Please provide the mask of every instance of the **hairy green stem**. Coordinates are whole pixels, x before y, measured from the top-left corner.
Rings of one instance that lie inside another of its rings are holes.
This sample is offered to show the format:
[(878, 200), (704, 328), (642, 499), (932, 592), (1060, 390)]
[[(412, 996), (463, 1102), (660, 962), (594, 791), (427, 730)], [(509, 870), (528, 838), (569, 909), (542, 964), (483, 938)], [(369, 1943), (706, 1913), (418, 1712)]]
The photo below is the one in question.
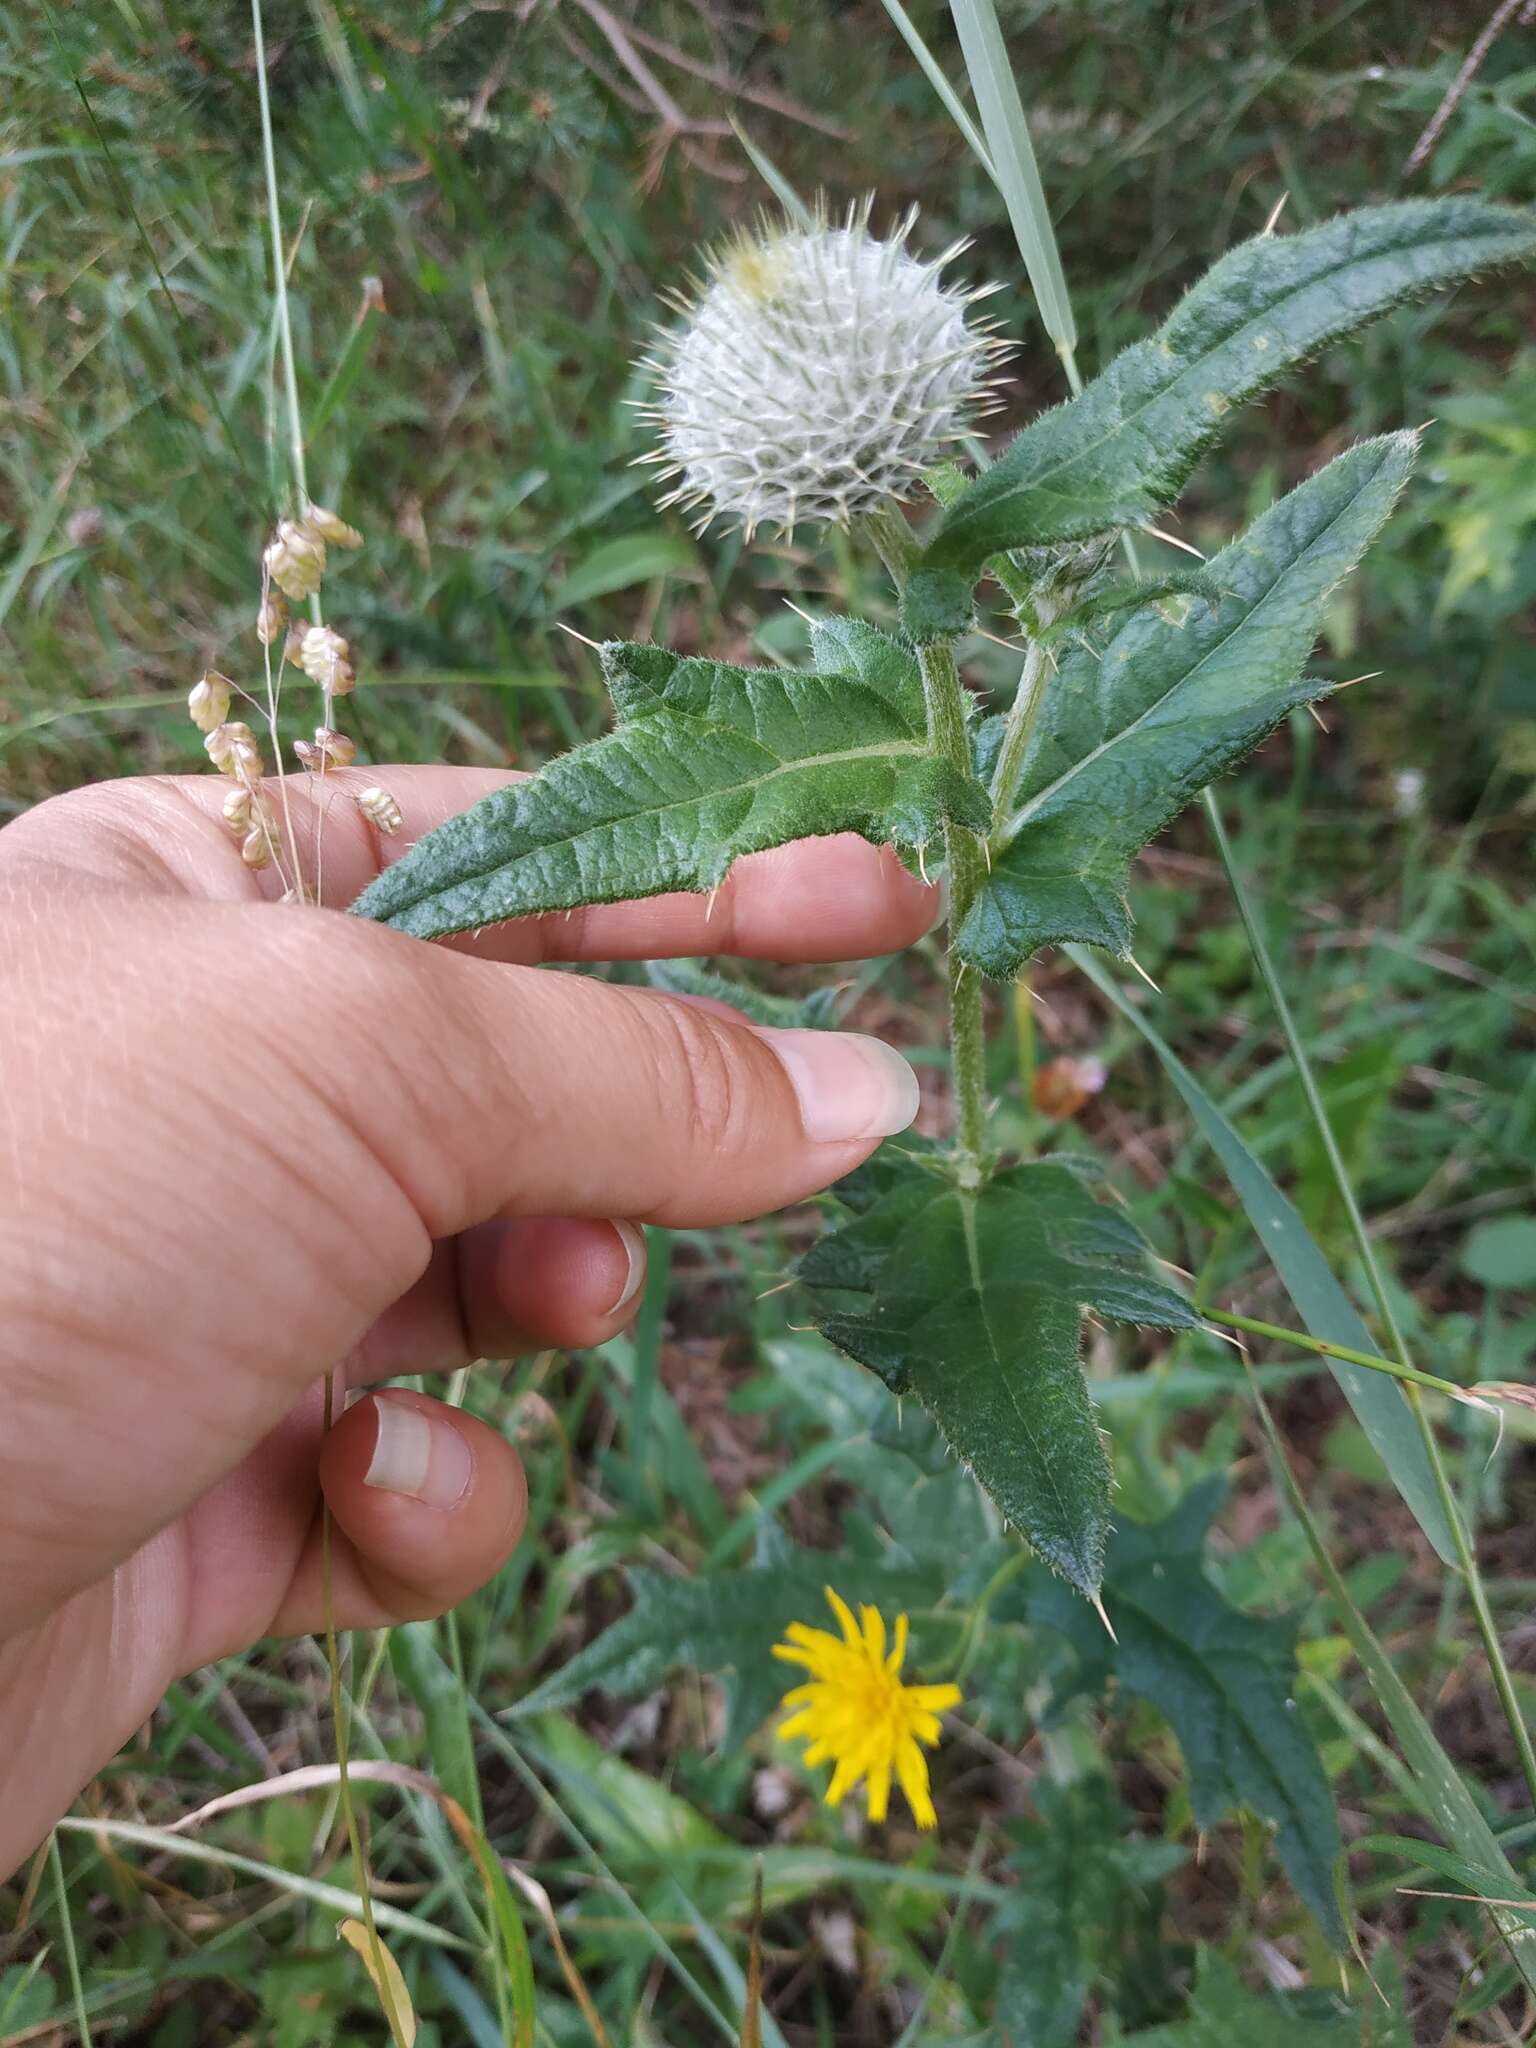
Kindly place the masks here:
[(1013, 703), (1006, 717), (1003, 737), (990, 788), (993, 805), (994, 833), (1005, 817), (1017, 786), (1024, 759), (1043, 704), (1052, 666), (1047, 649), (1037, 641), (1029, 640)]
[[(979, 1183), (986, 1131), (985, 1050), (980, 980), (960, 957), (951, 937), (962, 925), (984, 881), (987, 866), (981, 844), (965, 827), (949, 822), (945, 829), (945, 847), (950, 880), (948, 976), (952, 1067), (956, 1109), (956, 1145), (967, 1181)], [(919, 646), (918, 657), (924, 688), (929, 740), (935, 754), (964, 776), (972, 773), (964, 691), (951, 642), (943, 641)]]
[[(1408, 1348), (1298, 1028), (1275, 969), (1234, 857), (1216, 799), (1208, 787), (1202, 796), (1207, 818), (1256, 962), (1266, 986), (1334, 1180), (1393, 1353), (1401, 1365), (1411, 1368)], [(1532, 1800), (1536, 1805), (1536, 1754), (1519, 1705), (1462, 1512), (1451, 1485), (1441, 1448), (1424, 1410), (1420, 1387), (1410, 1383), (1403, 1388), (1422, 1439), (1467, 1586), (1492, 1676)]]
[(894, 503), (885, 503), (864, 517), (861, 523), (864, 532), (885, 565), (898, 591), (902, 590), (920, 553), (919, 544), (901, 511)]

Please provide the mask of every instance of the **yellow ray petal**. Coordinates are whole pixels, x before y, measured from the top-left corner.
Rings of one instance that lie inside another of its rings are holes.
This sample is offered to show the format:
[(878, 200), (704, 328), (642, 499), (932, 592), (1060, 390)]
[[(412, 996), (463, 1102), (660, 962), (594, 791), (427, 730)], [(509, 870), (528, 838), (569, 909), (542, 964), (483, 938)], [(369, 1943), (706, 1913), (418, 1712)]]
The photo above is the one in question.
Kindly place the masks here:
[(937, 1817), (929, 1791), (929, 1776), (926, 1761), (915, 1742), (905, 1741), (898, 1749), (895, 1761), (897, 1774), (901, 1787), (919, 1827), (927, 1829), (937, 1826)]
[(870, 1821), (877, 1823), (883, 1822), (887, 1815), (892, 1769), (890, 1760), (886, 1758), (872, 1764), (868, 1774), (868, 1810)]
[(829, 1586), (824, 1588), (825, 1597), (839, 1621), (847, 1644), (851, 1649), (860, 1645), (860, 1633), (851, 1610), (835, 1590)]
[(883, 1663), (886, 1650), (886, 1632), (884, 1620), (878, 1609), (870, 1605), (863, 1605), (861, 1609), (861, 1616), (863, 1635), (868, 1654), (875, 1663)]
[(893, 1645), (887, 1661), (887, 1669), (894, 1676), (900, 1674), (903, 1665), (908, 1644), (909, 1630), (909, 1621), (906, 1613), (902, 1612), (897, 1615), (894, 1627), (894, 1636)]
[(940, 1713), (947, 1711), (960, 1703), (962, 1696), (960, 1688), (952, 1683), (903, 1688), (904, 1698), (911, 1705), (922, 1710)]

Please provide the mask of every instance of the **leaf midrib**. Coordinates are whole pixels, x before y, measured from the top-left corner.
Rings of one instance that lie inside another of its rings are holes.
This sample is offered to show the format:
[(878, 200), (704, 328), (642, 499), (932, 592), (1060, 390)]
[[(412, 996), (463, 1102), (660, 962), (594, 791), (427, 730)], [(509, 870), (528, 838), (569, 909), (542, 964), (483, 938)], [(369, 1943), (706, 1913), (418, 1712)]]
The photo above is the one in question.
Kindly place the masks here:
[[(989, 1313), (975, 1228), (976, 1195), (958, 1192), (955, 1198), (958, 1202), (972, 1287), (977, 1301), (982, 1326), (996, 1369), (996, 1380), (1005, 1387), (1022, 1431), (1030, 1445), (1037, 1464), (1048, 1479), (1063, 1527), (1070, 1528), (1074, 1525), (1069, 1503), (1058, 1481), (1055, 1463), (1044, 1451), (1038, 1436), (1025, 1415), (1008, 1369), (1008, 1363), (995, 1335)], [(1082, 1310), (1078, 1308), (1080, 1328)]]
[[(1267, 589), (1200, 657), (1196, 663), (1181, 674), (1130, 723), (1101, 742), (1027, 802), (1006, 823), (993, 843), (998, 851), (1009, 846), (1030, 821), (1056, 793), (1091, 768), (1098, 759), (1132, 737), (1147, 722), (1174, 696), (1196, 680), (1207, 663), (1227, 648), (1233, 638), (1248, 627), (1273, 602), (1286, 577), (1308, 559), (1356, 505), (1366, 489), (1380, 476), (1380, 462), (1308, 543), (1304, 552), (1284, 563)], [(1334, 586), (1349, 572), (1349, 564), (1342, 566)], [(1327, 599), (1326, 591), (1308, 602), (1320, 604)]]
[[(763, 775), (667, 801), (630, 810), (615, 818), (587, 823), (560, 836), (545, 839), (507, 858), (456, 874), (453, 880), (423, 892), (408, 905), (400, 905), (390, 915), (449, 894), (453, 890), (509, 868), (535, 854), (556, 851), (592, 834), (614, 831), (625, 825), (729, 795), (753, 792), (786, 775), (863, 759), (898, 757), (922, 758), (929, 751), (925, 739), (894, 741), (783, 761)], [(754, 744), (762, 745), (761, 739), (718, 725), (711, 730), (736, 738), (750, 737)], [(529, 792), (537, 787), (538, 776), (519, 788)]]
[[(1168, 381), (1132, 411), (1118, 416), (1114, 426), (1093, 440), (1083, 443), (1050, 467), (1021, 478), (986, 503), (987, 513), (1019, 495), (1048, 488), (1053, 480), (1117, 439), (1140, 421), (1145, 414), (1175, 393), (1186, 378), (1193, 377), (1203, 364), (1251, 329), (1262, 326), (1288, 298), (1297, 296), (1358, 263), (1400, 254), (1405, 247), (1427, 248), (1465, 238), (1448, 231), (1441, 235), (1401, 243), (1391, 248), (1375, 251), (1371, 258), (1348, 257), (1309, 278), (1305, 284), (1293, 284), (1266, 304), (1264, 309), (1223, 334), (1215, 344), (1187, 362)], [(1137, 347), (1151, 351), (1158, 341), (1156, 332)], [(1284, 374), (1285, 364), (1276, 369), (1276, 378)]]

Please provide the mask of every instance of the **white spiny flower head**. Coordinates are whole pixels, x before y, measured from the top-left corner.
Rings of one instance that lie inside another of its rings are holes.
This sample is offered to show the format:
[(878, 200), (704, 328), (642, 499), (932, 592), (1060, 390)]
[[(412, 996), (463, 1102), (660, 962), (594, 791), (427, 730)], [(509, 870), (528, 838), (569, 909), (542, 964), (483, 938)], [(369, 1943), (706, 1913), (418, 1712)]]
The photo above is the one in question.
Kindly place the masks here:
[(647, 458), (678, 480), (666, 499), (700, 511), (700, 525), (721, 514), (749, 534), (764, 524), (787, 532), (800, 522), (844, 524), (908, 493), (964, 434), (987, 395), (1001, 344), (967, 319), (968, 308), (983, 294), (947, 286), (939, 275), (963, 243), (934, 260), (917, 259), (906, 247), (915, 212), (885, 241), (870, 233), (868, 201), (836, 225), (820, 215), (809, 225), (765, 222), (715, 255), (679, 328), (664, 336), (654, 363), (662, 395), (648, 410), (658, 424), (660, 448)]

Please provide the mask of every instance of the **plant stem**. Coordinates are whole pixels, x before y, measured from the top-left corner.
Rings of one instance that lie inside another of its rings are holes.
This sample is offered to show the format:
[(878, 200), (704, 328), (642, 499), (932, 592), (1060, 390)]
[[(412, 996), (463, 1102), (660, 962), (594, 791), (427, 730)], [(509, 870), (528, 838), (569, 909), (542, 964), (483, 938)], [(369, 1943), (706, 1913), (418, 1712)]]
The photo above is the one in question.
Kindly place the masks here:
[[(948, 973), (952, 1069), (956, 1108), (956, 1145), (968, 1185), (979, 1184), (986, 1129), (985, 1050), (980, 981), (959, 955), (952, 941), (983, 884), (987, 863), (980, 843), (966, 828), (949, 821), (944, 830), (950, 884)], [(972, 772), (964, 693), (951, 642), (941, 641), (919, 646), (918, 657), (924, 688), (929, 740), (935, 755), (966, 777)]]
[(255, 71), (261, 125), (278, 326), (289, 420), (294, 488), (298, 497), (297, 511), (302, 514), (309, 500), (286, 279), (286, 258), (282, 234), (264, 40), (261, 0), (251, 0)]
[(903, 589), (920, 552), (919, 544), (904, 516), (894, 504), (886, 503), (864, 517), (862, 524), (864, 532), (880, 556), (898, 591)]
[(1038, 641), (1030, 640), (1013, 702), (1009, 710), (990, 789), (993, 804), (994, 844), (997, 827), (1004, 821), (1045, 696), (1051, 670), (1049, 652)]
[(1422, 1372), (1408, 1364), (1322, 1340), (1301, 1332), (1231, 1312), (1207, 1307), (1199, 1307), (1198, 1312), (1208, 1322), (1289, 1344), (1323, 1357), (1336, 1358), (1384, 1373), (1415, 1387), (1427, 1387), (1461, 1403), (1482, 1407), (1486, 1405), (1466, 1389), (1439, 1377)]
[[(395, 2008), (372, 1905), (371, 1884), (364, 1854), (349, 1775), (350, 1745), (346, 1702), (341, 1678), (339, 1642), (334, 1617), (332, 1519), (328, 1503), (322, 1499), (320, 1528), (322, 1600), (339, 1797), (362, 1910), (361, 1915), (374, 1968), (375, 1987), (395, 2048), (407, 2048), (405, 2031)], [(334, 1421), (335, 1373), (325, 1379), (323, 1427), (328, 1435)]]
[[(1203, 795), (1204, 807), (1250, 946), (1268, 992), (1332, 1174), (1393, 1353), (1401, 1365), (1411, 1368), (1408, 1348), (1296, 1022), (1282, 988), (1234, 857), (1214, 794), (1207, 788)], [(1533, 1803), (1536, 1799), (1536, 1755), (1520, 1709), (1462, 1512), (1452, 1489), (1441, 1448), (1426, 1415), (1419, 1386), (1410, 1383), (1403, 1389), (1418, 1427), (1452, 1535), (1460, 1569), (1465, 1576), (1490, 1670)]]

